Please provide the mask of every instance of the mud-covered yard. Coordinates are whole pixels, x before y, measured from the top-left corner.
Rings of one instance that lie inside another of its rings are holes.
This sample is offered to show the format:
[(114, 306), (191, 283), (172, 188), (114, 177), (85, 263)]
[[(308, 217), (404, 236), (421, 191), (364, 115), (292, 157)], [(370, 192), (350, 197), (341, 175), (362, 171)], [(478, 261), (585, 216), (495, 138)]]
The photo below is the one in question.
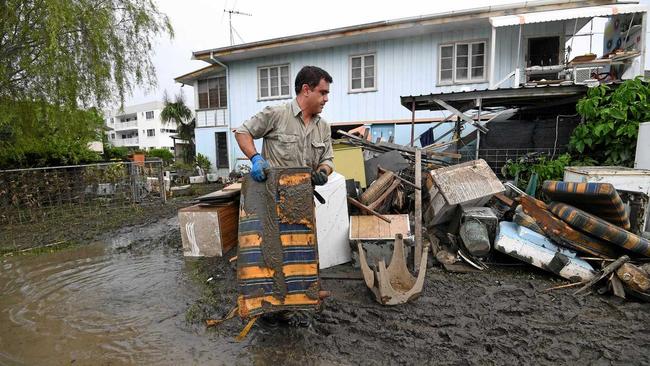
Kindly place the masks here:
[[(650, 364), (648, 320), (650, 305), (593, 294), (574, 298), (572, 289), (542, 291), (566, 282), (527, 265), (492, 266), (486, 272), (453, 275), (436, 266), (428, 268), (423, 295), (411, 303), (394, 307), (381, 306), (375, 302), (363, 281), (356, 279), (323, 279), (323, 288), (333, 292), (308, 328), (274, 327), (259, 321), (241, 343), (234, 340), (244, 325), (237, 317), (217, 327), (205, 329), (204, 319), (224, 317), (234, 306), (237, 293), (235, 267), (227, 260), (235, 254), (234, 249), (224, 258), (185, 259), (182, 254), (180, 234), (175, 212), (162, 217), (159, 210), (154, 219), (141, 221), (139, 225), (106, 232), (86, 247), (82, 245), (66, 248), (58, 252), (4, 257), (0, 281), (4, 296), (0, 303), (0, 314), (9, 327), (0, 333), (0, 364), (84, 364), (254, 364), (258, 365), (451, 364)], [(355, 271), (348, 265), (343, 265), (338, 271)]]
[[(245, 341), (247, 352), (242, 356), (251, 357), (263, 364), (526, 364), (650, 364), (650, 355), (646, 351), (650, 341), (647, 318), (650, 313), (650, 305), (633, 301), (624, 301), (608, 296), (592, 295), (575, 297), (571, 294), (575, 289), (543, 290), (566, 283), (533, 267), (524, 266), (495, 266), (484, 272), (465, 274), (454, 274), (437, 267), (428, 268), (423, 296), (410, 303), (391, 308), (377, 304), (362, 280), (323, 279), (323, 288), (332, 292), (332, 296), (325, 300), (323, 311), (315, 315), (310, 328), (272, 327), (262, 322), (257, 323)], [(203, 298), (195, 303), (189, 317), (197, 322), (202, 317), (222, 317), (233, 307), (236, 295), (234, 267), (224, 259), (202, 260), (202, 280), (212, 277)], [(210, 330), (222, 337), (232, 339), (244, 325), (236, 319)]]

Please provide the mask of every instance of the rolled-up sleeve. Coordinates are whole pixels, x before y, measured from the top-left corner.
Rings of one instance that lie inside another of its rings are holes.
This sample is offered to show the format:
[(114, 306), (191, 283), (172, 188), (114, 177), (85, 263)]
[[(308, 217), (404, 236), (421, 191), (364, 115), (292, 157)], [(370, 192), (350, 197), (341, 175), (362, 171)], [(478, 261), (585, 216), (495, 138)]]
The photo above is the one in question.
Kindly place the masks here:
[(319, 162), (319, 165), (326, 165), (330, 167), (332, 172), (334, 171), (334, 167), (333, 158), (334, 157), (332, 145), (330, 124), (325, 123), (326, 129), (325, 127), (324, 135), (325, 137), (323, 141), (325, 148)]
[(274, 125), (273, 110), (271, 107), (266, 107), (260, 112), (255, 115), (243, 123), (240, 127), (236, 129), (235, 133), (248, 133), (255, 139), (261, 138), (268, 134), (272, 130)]

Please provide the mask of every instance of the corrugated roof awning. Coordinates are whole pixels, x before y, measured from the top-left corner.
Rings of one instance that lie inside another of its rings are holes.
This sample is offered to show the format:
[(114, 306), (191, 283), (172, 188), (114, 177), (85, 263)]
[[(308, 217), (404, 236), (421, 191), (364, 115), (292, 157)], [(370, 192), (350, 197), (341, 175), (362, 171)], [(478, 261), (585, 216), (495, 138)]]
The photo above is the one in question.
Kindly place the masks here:
[(587, 18), (610, 16), (620, 14), (647, 12), (648, 8), (644, 5), (636, 4), (617, 4), (615, 5), (607, 5), (579, 8), (538, 12), (492, 17), (489, 20), (493, 27), (499, 27), (555, 21), (572, 19)]

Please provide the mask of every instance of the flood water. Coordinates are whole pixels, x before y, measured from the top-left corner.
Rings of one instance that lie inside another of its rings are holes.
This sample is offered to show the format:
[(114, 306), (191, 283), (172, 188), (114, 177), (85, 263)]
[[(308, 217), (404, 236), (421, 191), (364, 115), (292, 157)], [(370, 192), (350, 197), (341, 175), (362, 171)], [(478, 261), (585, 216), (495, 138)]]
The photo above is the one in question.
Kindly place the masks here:
[[(130, 231), (105, 240), (76, 248), (36, 255), (23, 255), (0, 258), (0, 364), (14, 365), (117, 364), (160, 364), (233, 363), (242, 346), (231, 340), (217, 339), (202, 327), (185, 324), (185, 311), (197, 296), (198, 286), (190, 279), (191, 262), (186, 262), (180, 250), (161, 244), (153, 244), (150, 234), (168, 231), (178, 223), (172, 219), (155, 225)], [(130, 250), (123, 249), (135, 239), (140, 240)]]

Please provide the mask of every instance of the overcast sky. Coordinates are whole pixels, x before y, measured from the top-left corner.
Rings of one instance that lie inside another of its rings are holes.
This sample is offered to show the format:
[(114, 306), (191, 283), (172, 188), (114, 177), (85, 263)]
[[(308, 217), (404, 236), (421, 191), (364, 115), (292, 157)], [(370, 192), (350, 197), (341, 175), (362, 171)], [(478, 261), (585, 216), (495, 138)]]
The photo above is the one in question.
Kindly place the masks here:
[[(472, 0), (426, 1), (403, 0), (386, 2), (353, 0), (306, 1), (290, 0), (277, 1), (261, 0), (155, 0), (161, 11), (168, 15), (175, 30), (175, 39), (162, 38), (158, 40), (154, 62), (157, 71), (158, 85), (154, 90), (135, 90), (132, 96), (125, 101), (125, 106), (158, 100), (162, 100), (164, 90), (171, 96), (181, 91), (180, 85), (173, 82), (173, 78), (208, 65), (204, 62), (191, 60), (191, 52), (196, 51), (230, 45), (228, 21), (228, 14), (224, 13), (224, 9), (235, 9), (239, 11), (252, 14), (252, 16), (241, 16), (233, 15), (233, 25), (241, 39), (235, 35), (235, 44), (273, 38), (377, 21), (401, 18), (492, 5), (523, 2), (519, 0)], [(191, 87), (185, 85), (183, 89), (188, 106), (193, 107), (193, 92)], [(650, 0), (643, 0), (647, 4)]]

